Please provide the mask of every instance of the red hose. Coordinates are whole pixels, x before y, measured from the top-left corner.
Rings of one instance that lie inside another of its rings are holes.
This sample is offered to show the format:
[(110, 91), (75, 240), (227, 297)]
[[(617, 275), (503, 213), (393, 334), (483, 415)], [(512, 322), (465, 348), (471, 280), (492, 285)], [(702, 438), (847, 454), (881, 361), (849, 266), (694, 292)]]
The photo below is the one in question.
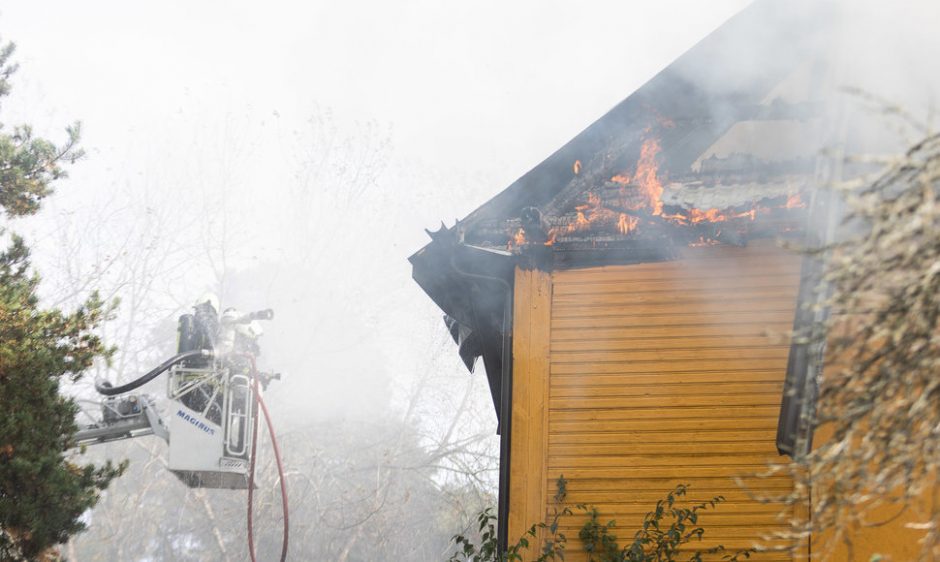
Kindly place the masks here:
[[(279, 447), (268, 410), (259, 389), (257, 371), (254, 357), (247, 356), (251, 362), (251, 370), (253, 381), (255, 400), (263, 412), (271, 439), (279, 476), (284, 521), (283, 526), (282, 548), (280, 561), (285, 562), (287, 555), (289, 540), (289, 514), (286, 481)], [(253, 532), (253, 495), (256, 459), (256, 453), (258, 422), (257, 411), (253, 417), (252, 440), (248, 487), (247, 527), (249, 556), (252, 562), (256, 562)]]
[[(249, 472), (247, 510), (247, 530), (248, 548), (251, 562), (256, 562), (256, 559), (253, 536), (253, 497), (256, 453), (258, 422), (257, 411), (253, 417), (252, 432), (252, 440)], [(255, 396), (258, 397), (258, 386), (255, 365), (252, 357), (252, 372), (254, 391)]]

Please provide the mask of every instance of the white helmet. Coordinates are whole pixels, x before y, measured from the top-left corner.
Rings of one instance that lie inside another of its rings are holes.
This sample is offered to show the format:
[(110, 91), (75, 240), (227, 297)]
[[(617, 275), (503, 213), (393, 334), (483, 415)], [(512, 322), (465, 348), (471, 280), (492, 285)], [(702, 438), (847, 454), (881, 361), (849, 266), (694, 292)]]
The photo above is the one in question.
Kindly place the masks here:
[(212, 308), (215, 313), (218, 314), (220, 307), (220, 303), (219, 299), (215, 293), (211, 292), (207, 292), (195, 302), (193, 306), (197, 307), (204, 304), (209, 304)]

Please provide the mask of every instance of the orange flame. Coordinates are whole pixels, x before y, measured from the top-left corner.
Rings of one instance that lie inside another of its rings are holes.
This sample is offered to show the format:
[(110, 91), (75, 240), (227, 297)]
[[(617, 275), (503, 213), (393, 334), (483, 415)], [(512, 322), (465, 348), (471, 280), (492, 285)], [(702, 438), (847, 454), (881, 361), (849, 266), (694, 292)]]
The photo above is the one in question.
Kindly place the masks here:
[(657, 176), (658, 166), (656, 158), (661, 149), (658, 139), (652, 137), (643, 142), (641, 152), (633, 178), (633, 182), (639, 186), (647, 201), (647, 206), (654, 216), (662, 215), (662, 201), (663, 187)]
[(733, 215), (733, 218), (748, 218), (752, 221), (756, 220), (757, 208), (754, 208), (749, 211), (744, 212)]
[(704, 211), (694, 208), (690, 210), (689, 219), (693, 225), (702, 222), (723, 222), (728, 219), (725, 215), (721, 214), (720, 210), (716, 208), (711, 208)]
[[(599, 217), (597, 211), (601, 209), (601, 199), (595, 194), (589, 191), (587, 204), (577, 206), (576, 209), (577, 214), (576, 221), (567, 227), (567, 232), (572, 232), (586, 228)], [(590, 212), (591, 218), (587, 218), (586, 212)]]
[[(693, 208), (670, 214), (664, 213), (663, 193), (664, 189), (659, 174), (657, 157), (661, 150), (659, 138), (651, 137), (643, 141), (634, 171), (617, 174), (610, 178), (611, 182), (619, 184), (621, 198), (618, 202), (619, 208), (608, 208), (595, 192), (587, 192), (587, 202), (575, 207), (575, 220), (565, 225), (552, 228), (544, 245), (551, 247), (559, 236), (587, 230), (598, 225), (605, 229), (615, 226), (620, 235), (627, 235), (638, 229), (639, 218), (619, 209), (645, 210), (651, 215), (681, 226), (688, 226), (706, 222), (719, 223), (735, 219), (748, 219), (755, 222), (758, 214), (771, 212), (770, 208), (755, 205), (752, 209), (743, 212), (716, 208), (703, 209)], [(787, 197), (786, 204), (779, 207), (789, 209), (805, 207), (798, 192)], [(511, 238), (509, 248), (526, 244), (525, 231), (520, 228)], [(718, 244), (717, 235), (714, 239), (703, 237), (690, 245), (697, 246)], [(582, 172), (582, 162), (576, 159), (572, 165), (573, 174), (578, 175)], [(660, 125), (667, 128), (675, 125), (670, 120), (660, 119)]]
[(746, 218), (752, 221), (756, 220), (756, 217), (759, 209), (756, 207), (748, 211), (730, 214), (724, 214), (719, 208), (710, 208), (706, 210), (695, 208), (689, 209), (687, 214), (663, 214), (662, 218), (681, 225), (698, 224), (704, 222), (709, 222), (713, 223), (724, 222), (730, 219)]
[(584, 227), (590, 224), (585, 215), (583, 210), (577, 210), (577, 216), (575, 224), (574, 222), (574, 227), (577, 228)]
[(798, 208), (802, 208), (806, 206), (801, 200), (801, 197), (799, 193), (796, 193), (788, 196), (785, 206), (785, 208), (789, 209)]
[(510, 249), (513, 247), (518, 247), (526, 244), (526, 240), (525, 233), (524, 229), (520, 227), (513, 236), (513, 238), (510, 244)]
[(619, 216), (618, 224), (617, 226), (620, 233), (624, 235), (628, 234), (634, 230), (635, 230), (639, 222), (637, 218), (626, 214), (622, 212)]

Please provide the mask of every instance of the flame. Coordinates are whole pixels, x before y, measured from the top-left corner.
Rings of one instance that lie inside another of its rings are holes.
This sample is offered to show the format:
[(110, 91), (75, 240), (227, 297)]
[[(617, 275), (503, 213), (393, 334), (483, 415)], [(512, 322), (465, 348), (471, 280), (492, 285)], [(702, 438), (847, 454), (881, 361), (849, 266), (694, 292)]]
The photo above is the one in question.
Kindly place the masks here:
[(639, 221), (636, 217), (621, 213), (619, 216), (617, 227), (619, 232), (624, 235), (628, 234), (636, 229)]
[(647, 207), (655, 217), (662, 214), (662, 199), (663, 187), (657, 176), (658, 168), (656, 157), (661, 149), (658, 139), (652, 137), (643, 142), (641, 152), (633, 178), (633, 183), (638, 185), (646, 199)]
[(522, 246), (526, 244), (526, 240), (525, 233), (524, 229), (520, 227), (514, 234), (508, 244), (507, 249), (512, 249), (513, 247), (517, 247)]
[(801, 197), (799, 193), (794, 193), (788, 197), (785, 206), (786, 209), (803, 208), (807, 205), (801, 201)]
[[(575, 220), (567, 225), (553, 228), (548, 232), (548, 239), (544, 244), (548, 246), (553, 245), (558, 236), (590, 229), (593, 224), (600, 222), (613, 222), (614, 212), (604, 207), (603, 202), (599, 196), (592, 192), (587, 192), (587, 202), (575, 207), (576, 215)], [(634, 225), (629, 227), (626, 231), (620, 230), (625, 234), (631, 230), (636, 225), (634, 221)], [(631, 224), (628, 218), (626, 224)], [(618, 229), (621, 228), (618, 222)]]
[[(648, 136), (641, 145), (640, 154), (633, 171), (620, 173), (611, 177), (610, 181), (619, 185), (620, 197), (616, 204), (608, 208), (597, 193), (587, 192), (587, 201), (575, 207), (575, 219), (569, 223), (550, 229), (544, 246), (552, 246), (560, 236), (593, 229), (613, 231), (614, 225), (620, 235), (628, 235), (638, 229), (640, 217), (630, 213), (630, 210), (640, 211), (680, 226), (690, 226), (702, 223), (720, 223), (737, 219), (756, 221), (758, 214), (771, 213), (771, 208), (757, 205), (746, 211), (714, 208), (681, 210), (671, 214), (664, 212), (663, 194), (664, 190), (659, 174), (658, 156), (661, 151), (661, 141), (654, 136)], [(806, 207), (799, 193), (793, 193), (780, 208), (792, 209)], [(510, 238), (509, 247), (517, 247), (527, 243), (524, 230), (520, 227)], [(716, 234), (715, 238), (700, 237), (692, 246), (699, 246), (719, 244)], [(573, 174), (579, 175), (583, 169), (581, 160), (575, 160), (572, 165)], [(667, 128), (674, 126), (670, 120), (660, 119), (660, 126)]]
[(674, 214), (664, 214), (660, 216), (664, 219), (680, 225), (698, 224), (704, 222), (716, 223), (723, 222), (733, 219), (747, 219), (755, 221), (759, 210), (768, 210), (755, 207), (747, 211), (729, 214), (723, 213), (719, 208), (710, 208), (706, 210), (695, 208), (689, 209), (687, 214), (678, 213)]
[[(587, 204), (576, 206), (576, 219), (574, 223), (568, 225), (566, 229), (568, 233), (580, 230), (585, 229), (599, 217), (598, 211), (602, 209), (600, 197), (589, 191)], [(586, 212), (590, 213), (591, 217), (589, 220), (587, 217)]]
[(590, 224), (585, 215), (583, 210), (577, 210), (577, 216), (576, 221), (573, 225), (575, 229), (579, 228), (584, 227)]
[(716, 208), (711, 208), (704, 211), (694, 208), (690, 210), (689, 220), (693, 224), (697, 224), (703, 222), (723, 222), (727, 220), (727, 216), (721, 214), (720, 210)]
[(677, 213), (678, 214), (669, 214), (663, 213), (665, 214), (660, 215), (663, 219), (681, 224), (685, 224), (688, 222), (688, 218), (686, 215)]

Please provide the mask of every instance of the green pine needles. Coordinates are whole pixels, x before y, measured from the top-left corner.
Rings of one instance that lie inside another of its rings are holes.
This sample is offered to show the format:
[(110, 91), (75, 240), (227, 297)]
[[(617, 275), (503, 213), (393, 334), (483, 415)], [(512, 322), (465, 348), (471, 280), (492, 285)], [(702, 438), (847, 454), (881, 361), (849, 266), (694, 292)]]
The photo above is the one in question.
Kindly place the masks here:
[[(59, 383), (63, 376), (76, 381), (97, 358), (107, 358), (111, 353), (94, 331), (113, 311), (94, 294), (73, 312), (42, 307), (37, 292), (40, 277), (30, 267), (29, 250), (22, 238), (8, 234), (0, 222), (0, 237), (7, 248), (0, 247), (0, 440), (0, 560), (52, 559), (56, 556), (53, 547), (85, 528), (80, 516), (97, 502), (99, 492), (124, 469), (124, 465), (78, 465), (67, 457), (75, 431), (76, 404), (59, 393)], [(68, 127), (66, 143), (59, 145), (34, 137), (30, 127), (23, 125), (6, 134), (0, 128), (0, 210), (7, 220), (36, 213), (42, 200), (52, 192), (52, 182), (66, 176), (62, 166), (80, 158), (78, 125)], [(9, 62), (13, 49), (12, 43), (0, 48), (0, 98), (9, 92), (9, 77), (17, 67)]]

